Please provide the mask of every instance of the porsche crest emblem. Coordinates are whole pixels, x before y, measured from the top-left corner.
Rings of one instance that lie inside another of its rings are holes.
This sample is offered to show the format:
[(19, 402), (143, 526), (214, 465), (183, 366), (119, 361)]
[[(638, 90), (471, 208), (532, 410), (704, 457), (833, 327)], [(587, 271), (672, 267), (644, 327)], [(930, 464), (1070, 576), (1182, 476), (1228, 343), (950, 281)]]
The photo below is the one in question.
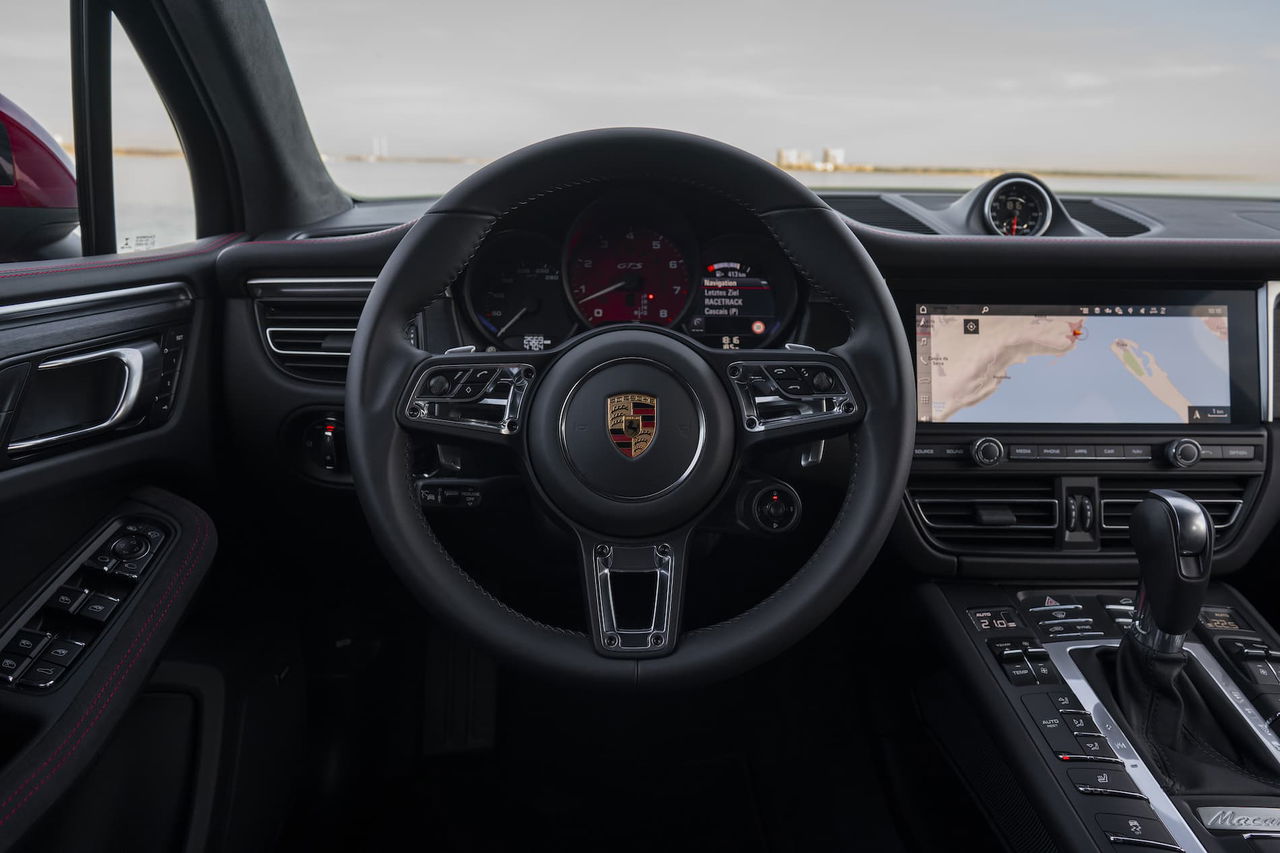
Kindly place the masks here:
[(624, 457), (637, 458), (648, 450), (655, 438), (657, 427), (657, 397), (638, 393), (625, 393), (607, 397), (606, 423), (613, 445)]

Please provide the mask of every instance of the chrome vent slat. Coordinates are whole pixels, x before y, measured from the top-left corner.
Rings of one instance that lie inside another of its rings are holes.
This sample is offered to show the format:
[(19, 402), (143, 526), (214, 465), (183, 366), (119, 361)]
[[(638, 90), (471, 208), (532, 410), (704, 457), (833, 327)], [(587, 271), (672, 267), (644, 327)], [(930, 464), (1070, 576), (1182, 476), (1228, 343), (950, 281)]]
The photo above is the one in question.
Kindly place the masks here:
[(285, 372), (298, 378), (316, 382), (339, 383), (344, 382), (351, 344), (373, 277), (329, 277), (257, 278), (246, 283), (254, 300), (255, 314), (264, 346), (272, 360)]
[[(1129, 530), (1128, 520), (1133, 510), (1141, 501), (1137, 499), (1123, 499), (1109, 498), (1102, 500), (1102, 525), (1104, 530)], [(1199, 501), (1209, 512), (1214, 521), (1215, 530), (1221, 531), (1233, 526), (1243, 508), (1243, 499), (1200, 499)]]
[(960, 551), (1022, 551), (1052, 548), (1055, 543), (1062, 511), (1051, 479), (1007, 479), (985, 478), (980, 482), (970, 481), (957, 482), (946, 478), (921, 478), (913, 481), (907, 490), (910, 506), (933, 540), (941, 546)]
[(1247, 481), (1227, 478), (1184, 479), (1172, 480), (1166, 478), (1136, 479), (1114, 479), (1102, 478), (1099, 487), (1099, 503), (1100, 538), (1103, 548), (1110, 550), (1131, 550), (1128, 519), (1133, 510), (1151, 489), (1168, 488), (1180, 491), (1203, 504), (1210, 513), (1220, 543), (1226, 541), (1235, 531), (1246, 509), (1250, 487)]

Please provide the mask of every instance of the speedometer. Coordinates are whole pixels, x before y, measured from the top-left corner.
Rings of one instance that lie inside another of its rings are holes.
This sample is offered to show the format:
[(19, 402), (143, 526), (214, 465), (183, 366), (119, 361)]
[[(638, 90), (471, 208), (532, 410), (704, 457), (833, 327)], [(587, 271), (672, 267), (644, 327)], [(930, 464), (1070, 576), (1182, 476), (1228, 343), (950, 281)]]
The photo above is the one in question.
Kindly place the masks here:
[(637, 209), (625, 218), (587, 214), (571, 238), (564, 262), (565, 279), (571, 303), (585, 322), (592, 326), (620, 322), (643, 322), (670, 327), (683, 313), (690, 298), (690, 271), (685, 254), (677, 241), (644, 218)]
[(510, 231), (500, 233), (486, 242), (469, 270), (466, 282), (466, 294), (474, 320), (486, 337), (503, 349), (518, 350), (543, 350), (562, 343), (577, 325), (576, 319), (564, 302), (557, 247), (549, 238), (531, 232)]

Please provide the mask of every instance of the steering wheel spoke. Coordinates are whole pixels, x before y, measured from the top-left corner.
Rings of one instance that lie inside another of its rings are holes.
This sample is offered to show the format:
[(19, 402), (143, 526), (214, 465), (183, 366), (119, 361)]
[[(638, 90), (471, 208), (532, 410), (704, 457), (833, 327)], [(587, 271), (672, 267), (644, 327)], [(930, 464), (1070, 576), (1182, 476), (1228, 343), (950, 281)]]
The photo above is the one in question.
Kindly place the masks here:
[(849, 363), (839, 355), (789, 344), (785, 350), (711, 351), (708, 359), (730, 388), (736, 410), (739, 445), (745, 450), (764, 443), (796, 443), (819, 440), (852, 430), (865, 416), (865, 401)]
[(604, 537), (578, 528), (589, 622), (593, 644), (599, 655), (615, 658), (659, 657), (672, 653), (677, 645), (682, 613), (684, 578), (690, 530), (686, 529), (671, 534), (638, 541)]
[(521, 431), (532, 387), (551, 359), (544, 353), (494, 353), (453, 352), (423, 359), (412, 372), (397, 412), (398, 422), (407, 429), (461, 438), (468, 438), (497, 443), (509, 443)]

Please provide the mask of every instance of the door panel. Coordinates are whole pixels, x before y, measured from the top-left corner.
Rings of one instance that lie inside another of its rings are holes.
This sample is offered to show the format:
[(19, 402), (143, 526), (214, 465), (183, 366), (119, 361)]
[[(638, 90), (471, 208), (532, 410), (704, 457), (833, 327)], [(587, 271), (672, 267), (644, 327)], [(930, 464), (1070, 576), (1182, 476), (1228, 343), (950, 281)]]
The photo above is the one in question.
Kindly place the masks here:
[(212, 274), (216, 253), (238, 234), (160, 252), (0, 268), (0, 540), (7, 543), (0, 571), (0, 850), (10, 848), (90, 763), (140, 691), (213, 560), (217, 539), (213, 521), (193, 500), (214, 492), (212, 377), (216, 290)]

